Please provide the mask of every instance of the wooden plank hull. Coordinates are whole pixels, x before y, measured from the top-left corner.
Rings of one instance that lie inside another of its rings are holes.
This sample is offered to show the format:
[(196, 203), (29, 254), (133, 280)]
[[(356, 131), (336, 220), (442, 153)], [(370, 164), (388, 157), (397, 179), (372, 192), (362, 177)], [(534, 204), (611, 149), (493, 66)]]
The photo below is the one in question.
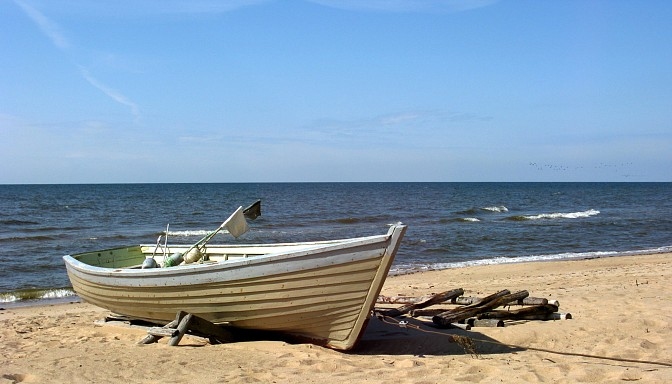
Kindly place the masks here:
[[(386, 235), (326, 242), (285, 244), (277, 246), (235, 246), (238, 255), (248, 251), (255, 256), (229, 258), (225, 255), (224, 246), (208, 246), (212, 261), (169, 268), (141, 269), (124, 268), (119, 265), (141, 262), (145, 254), (134, 248), (99, 252), (64, 257), (69, 277), (74, 289), (83, 300), (117, 313), (140, 319), (162, 322), (173, 320), (177, 311), (186, 311), (216, 323), (227, 323), (231, 326), (252, 329), (276, 331), (292, 334), (335, 349), (346, 350), (354, 346), (364, 329), (406, 229), (405, 225), (393, 225)], [(103, 260), (99, 267), (91, 260)]]

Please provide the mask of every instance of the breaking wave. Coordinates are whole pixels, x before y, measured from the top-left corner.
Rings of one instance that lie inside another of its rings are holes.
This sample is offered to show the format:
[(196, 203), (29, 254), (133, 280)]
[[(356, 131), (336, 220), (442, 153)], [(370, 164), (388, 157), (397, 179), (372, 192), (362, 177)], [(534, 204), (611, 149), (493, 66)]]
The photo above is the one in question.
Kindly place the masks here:
[(565, 213), (546, 213), (535, 215), (523, 215), (513, 216), (508, 219), (512, 220), (517, 221), (529, 220), (552, 219), (572, 219), (585, 218), (593, 216), (600, 214), (599, 210), (592, 209), (584, 211)]
[(413, 263), (394, 265), (390, 271), (390, 275), (398, 275), (416, 272), (468, 267), (473, 266), (489, 265), (508, 264), (528, 262), (537, 262), (574, 259), (587, 259), (607, 257), (629, 256), (640, 255), (666, 253), (672, 252), (672, 246), (664, 246), (656, 248), (627, 251), (605, 251), (583, 252), (571, 252), (555, 254), (544, 254), (513, 257), (497, 257), (474, 260), (470, 260), (440, 263), (412, 264)]
[(169, 231), (168, 234), (170, 236), (183, 237), (200, 236), (202, 237), (210, 233), (212, 231), (204, 230), (186, 230), (182, 231)]
[(507, 207), (505, 206), (490, 206), (486, 207), (480, 208), (485, 211), (496, 212), (507, 212), (509, 211)]
[[(203, 237), (211, 233), (213, 230), (186, 230), (182, 231), (168, 231), (169, 238), (172, 237)], [(229, 233), (227, 229), (221, 229), (218, 234), (227, 234)], [(160, 233), (164, 234), (165, 232)]]
[(76, 296), (75, 292), (71, 289), (67, 288), (59, 288), (55, 289), (32, 289), (20, 290), (12, 292), (0, 293), (0, 303), (11, 303), (35, 300), (42, 300), (59, 299)]

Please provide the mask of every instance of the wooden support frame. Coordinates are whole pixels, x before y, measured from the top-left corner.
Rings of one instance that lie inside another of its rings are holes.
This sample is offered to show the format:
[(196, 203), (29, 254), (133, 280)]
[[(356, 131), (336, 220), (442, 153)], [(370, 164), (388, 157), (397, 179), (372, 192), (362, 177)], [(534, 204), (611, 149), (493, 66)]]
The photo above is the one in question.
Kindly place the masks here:
[(200, 317), (184, 311), (181, 311), (176, 314), (176, 319), (162, 327), (152, 327), (148, 329), (148, 335), (139, 342), (139, 344), (149, 344), (157, 342), (164, 337), (170, 337), (168, 345), (173, 346), (177, 346), (185, 334), (190, 334), (207, 338), (212, 344), (229, 342), (234, 340), (233, 334), (222, 327)]

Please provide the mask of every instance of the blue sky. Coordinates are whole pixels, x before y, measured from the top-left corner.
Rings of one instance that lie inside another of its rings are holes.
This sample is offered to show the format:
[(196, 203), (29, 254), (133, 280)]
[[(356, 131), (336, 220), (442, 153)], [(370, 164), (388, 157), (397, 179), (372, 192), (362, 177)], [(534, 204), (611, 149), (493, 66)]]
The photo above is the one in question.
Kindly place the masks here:
[(282, 1), (278, 0), (186, 1), (0, 0), (0, 183), (252, 182), (389, 181), (672, 181), (672, 1), (634, 1), (352, 0)]

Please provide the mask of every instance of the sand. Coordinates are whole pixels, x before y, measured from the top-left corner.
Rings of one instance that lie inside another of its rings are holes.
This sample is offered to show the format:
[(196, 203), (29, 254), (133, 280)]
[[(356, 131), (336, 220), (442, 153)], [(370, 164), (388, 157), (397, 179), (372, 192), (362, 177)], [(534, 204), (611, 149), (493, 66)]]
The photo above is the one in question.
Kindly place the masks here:
[[(503, 328), (474, 328), (469, 331), (425, 328), (421, 331), (372, 320), (357, 348), (347, 354), (308, 344), (292, 344), (281, 341), (257, 341), (212, 345), (199, 338), (186, 336), (177, 347), (169, 347), (164, 338), (157, 344), (137, 345), (147, 332), (142, 329), (96, 323), (109, 312), (84, 303), (72, 303), (22, 308), (8, 308), (0, 311), (0, 383), (283, 383), (439, 383), (462, 382), (498, 383), (549, 382), (555, 383), (608, 382), (671, 383), (672, 375), (672, 254), (648, 255), (472, 267), (389, 277), (382, 293), (389, 296), (400, 295), (419, 296), (462, 287), (469, 296), (483, 296), (504, 289), (529, 291), (532, 296), (559, 300), (561, 312), (571, 312), (572, 320), (510, 322)], [(462, 347), (447, 341), (454, 333), (476, 339), (477, 354), (466, 353)]]

